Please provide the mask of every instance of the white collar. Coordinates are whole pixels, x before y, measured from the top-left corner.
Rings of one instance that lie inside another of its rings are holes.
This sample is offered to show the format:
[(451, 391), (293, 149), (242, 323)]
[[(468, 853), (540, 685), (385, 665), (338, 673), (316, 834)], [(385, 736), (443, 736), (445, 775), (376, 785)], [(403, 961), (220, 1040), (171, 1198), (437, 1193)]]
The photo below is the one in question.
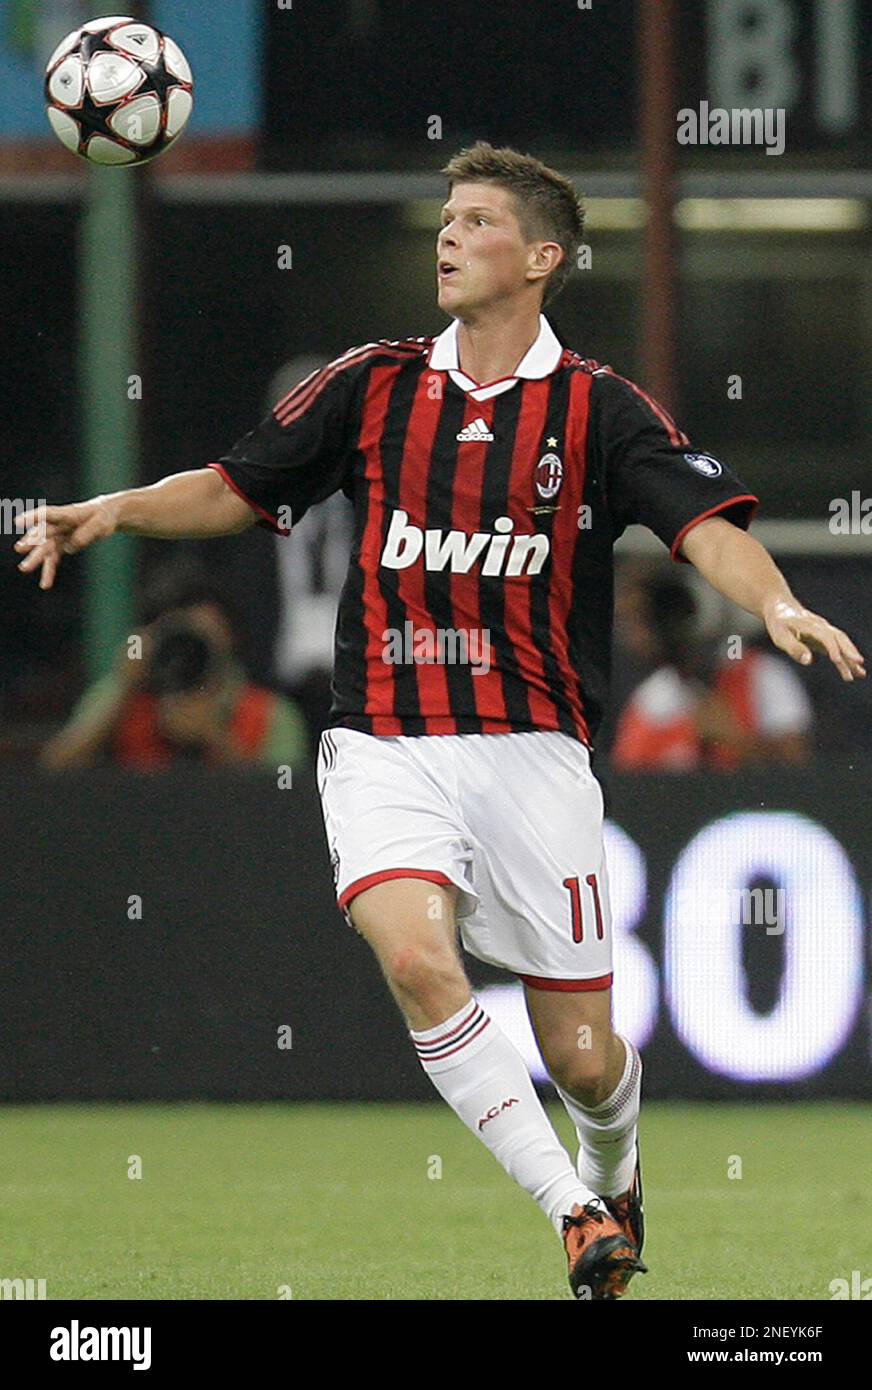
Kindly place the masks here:
[(518, 379), (541, 379), (555, 371), (563, 354), (563, 348), (544, 315), (540, 314), (538, 336), (511, 375), (483, 385), (477, 382), (460, 370), (458, 343), (459, 320), (454, 319), (448, 327), (434, 339), (429, 356), (429, 366), (435, 370), (449, 371), (453, 381), (472, 398), (478, 401), (486, 400), (511, 388)]

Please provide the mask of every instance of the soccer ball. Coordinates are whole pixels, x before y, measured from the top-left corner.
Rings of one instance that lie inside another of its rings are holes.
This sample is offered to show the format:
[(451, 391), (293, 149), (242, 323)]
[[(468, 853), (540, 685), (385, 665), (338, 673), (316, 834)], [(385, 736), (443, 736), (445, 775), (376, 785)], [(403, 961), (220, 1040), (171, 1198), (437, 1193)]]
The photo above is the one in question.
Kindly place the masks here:
[(176, 42), (153, 27), (126, 16), (110, 16), (92, 20), (66, 37), (52, 55), (46, 67), (45, 88), (48, 122), (67, 149), (99, 165), (140, 164), (155, 157), (176, 140), (190, 117), (193, 104), (191, 68)]

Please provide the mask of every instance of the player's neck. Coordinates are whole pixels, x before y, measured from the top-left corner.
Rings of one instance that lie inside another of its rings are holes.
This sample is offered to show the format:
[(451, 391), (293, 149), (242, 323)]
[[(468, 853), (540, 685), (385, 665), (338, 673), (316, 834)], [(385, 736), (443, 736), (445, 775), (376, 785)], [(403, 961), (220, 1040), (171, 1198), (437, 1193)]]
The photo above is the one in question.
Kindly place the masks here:
[(460, 322), (458, 330), (458, 356), (461, 370), (475, 381), (484, 384), (512, 375), (526, 353), (535, 341), (540, 331), (539, 309), (524, 305), (507, 317), (505, 311)]

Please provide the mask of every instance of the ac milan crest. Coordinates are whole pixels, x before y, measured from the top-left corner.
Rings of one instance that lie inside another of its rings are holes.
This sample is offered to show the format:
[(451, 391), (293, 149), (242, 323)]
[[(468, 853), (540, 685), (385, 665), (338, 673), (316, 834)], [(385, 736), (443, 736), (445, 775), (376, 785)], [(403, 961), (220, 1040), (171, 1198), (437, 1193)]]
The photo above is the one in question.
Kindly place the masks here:
[(561, 486), (563, 478), (563, 466), (559, 457), (553, 453), (547, 453), (538, 462), (535, 473), (536, 487), (539, 496), (547, 500), (553, 499), (557, 494)]

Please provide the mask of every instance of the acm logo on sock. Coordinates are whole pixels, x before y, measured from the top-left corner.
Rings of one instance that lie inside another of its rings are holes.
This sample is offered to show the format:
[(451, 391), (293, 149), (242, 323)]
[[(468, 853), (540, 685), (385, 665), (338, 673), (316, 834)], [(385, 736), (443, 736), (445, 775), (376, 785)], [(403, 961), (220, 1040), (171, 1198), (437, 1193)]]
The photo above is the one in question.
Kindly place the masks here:
[(511, 1097), (504, 1100), (499, 1104), (495, 1105), (489, 1109), (484, 1116), (479, 1119), (477, 1127), (479, 1132), (482, 1130), (486, 1123), (496, 1118), (511, 1107), (520, 1103), (519, 1098)]

